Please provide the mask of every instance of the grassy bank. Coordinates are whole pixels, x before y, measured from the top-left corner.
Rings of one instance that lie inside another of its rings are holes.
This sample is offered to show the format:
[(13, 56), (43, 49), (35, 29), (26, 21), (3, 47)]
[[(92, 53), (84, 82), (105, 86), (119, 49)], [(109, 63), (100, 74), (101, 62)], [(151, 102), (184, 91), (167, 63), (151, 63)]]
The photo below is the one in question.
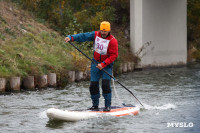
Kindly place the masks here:
[[(5, 77), (18, 76), (25, 77), (28, 75), (37, 75), (46, 74), (50, 72), (59, 73), (66, 73), (70, 70), (75, 70), (84, 71), (90, 65), (90, 61), (82, 55), (75, 49), (71, 45), (64, 42), (64, 36), (62, 36), (57, 32), (48, 27), (49, 24), (42, 20), (34, 17), (30, 12), (21, 9), (16, 5), (10, 2), (0, 1), (0, 77)], [(127, 62), (128, 60), (132, 60), (132, 55), (130, 54), (128, 42), (122, 38), (123, 34), (122, 29), (119, 29), (113, 32), (115, 36), (119, 40), (119, 57), (115, 63), (115, 73), (119, 73), (120, 62)], [(86, 43), (81, 44), (75, 43), (75, 44), (88, 55), (92, 58), (92, 43)]]
[[(50, 72), (61, 73), (66, 72), (70, 70), (80, 70), (87, 67), (87, 60), (83, 57), (73, 48), (68, 44), (64, 42), (64, 36), (62, 36), (53, 30), (49, 28), (46, 23), (40, 23), (37, 18), (33, 16), (28, 12), (21, 9), (14, 4), (10, 2), (1, 1), (0, 4), (0, 37), (0, 77), (4, 77), (19, 76), (24, 77), (28, 75), (35, 75), (46, 74)], [(84, 51), (90, 55), (91, 55), (90, 50)], [(83, 45), (78, 47), (84, 47)]]
[[(63, 41), (63, 37), (61, 37), (57, 34), (53, 32), (49, 33), (45, 31), (43, 31), (34, 36), (31, 32), (29, 32), (25, 33), (25, 35), (16, 39), (13, 39), (5, 42), (4, 44), (0, 46), (0, 65), (1, 63), (0, 73), (1, 77), (18, 76), (37, 75), (42, 74), (46, 74), (50, 72), (60, 72), (72, 69), (80, 69), (76, 67), (74, 62), (75, 62), (79, 61), (80, 63), (85, 59), (79, 59), (83, 57), (78, 56), (80, 55), (78, 54), (74, 54), (77, 52), (68, 44), (67, 44)], [(85, 67), (84, 65), (83, 63), (83, 67)]]

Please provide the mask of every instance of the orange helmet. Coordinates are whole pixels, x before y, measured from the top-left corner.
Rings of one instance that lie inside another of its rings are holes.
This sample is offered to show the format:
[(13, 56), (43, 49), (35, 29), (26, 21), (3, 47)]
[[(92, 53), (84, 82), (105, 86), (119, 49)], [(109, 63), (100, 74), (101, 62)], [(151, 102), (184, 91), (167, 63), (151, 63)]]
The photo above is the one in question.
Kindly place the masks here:
[(106, 21), (102, 21), (104, 22), (101, 22), (100, 26), (100, 30), (105, 31), (110, 31), (111, 30), (110, 25), (110, 23)]

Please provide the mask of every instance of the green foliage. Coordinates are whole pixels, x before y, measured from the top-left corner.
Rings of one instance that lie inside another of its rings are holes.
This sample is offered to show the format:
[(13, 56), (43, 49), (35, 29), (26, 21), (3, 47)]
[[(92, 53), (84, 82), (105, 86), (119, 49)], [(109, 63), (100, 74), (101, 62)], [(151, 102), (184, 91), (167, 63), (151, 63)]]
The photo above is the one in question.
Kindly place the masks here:
[(79, 23), (77, 23), (77, 21), (74, 17), (74, 20), (70, 22), (68, 27), (65, 27), (64, 32), (63, 30), (64, 34), (64, 35), (68, 35), (75, 34), (83, 32), (83, 29), (81, 28)]
[(0, 40), (1, 38), (4, 42), (5, 41), (5, 37), (1, 32), (0, 35)]
[(200, 49), (200, 0), (188, 0), (187, 3), (188, 10), (187, 11), (187, 21), (188, 25), (187, 23), (188, 35), (188, 40), (189, 44), (194, 44), (196, 48)]
[(14, 38), (16, 38), (16, 36), (15, 32), (11, 30), (11, 29), (6, 27), (4, 31), (6, 33), (10, 35)]
[(7, 24), (6, 20), (1, 17), (2, 15), (0, 13), (0, 20), (1, 24)]
[[(99, 23), (105, 20), (112, 22), (118, 21), (118, 22), (122, 20), (124, 24), (125, 23), (127, 22), (129, 17), (127, 13), (123, 13), (121, 18), (120, 16), (118, 8), (121, 10), (127, 10), (129, 11), (126, 6), (130, 3), (126, 0), (125, 1), (121, 0), (119, 1), (111, 0), (103, 0), (99, 1), (93, 0), (75, 0), (77, 1), (71, 0), (34, 0), (36, 1), (30, 0), (18, 0), (17, 2), (25, 9), (26, 9), (33, 12), (37, 17), (39, 17), (38, 21), (44, 23), (43, 19), (51, 23), (53, 28), (57, 31), (61, 32), (63, 34), (71, 34), (75, 32), (79, 33), (80, 32), (86, 32), (94, 30), (99, 30)], [(16, 2), (16, 0), (12, 1)]]
[(199, 63), (200, 61), (200, 50), (198, 50), (193, 53), (193, 58), (195, 58)]
[(193, 47), (193, 46), (198, 49), (197, 50), (194, 54), (193, 57), (197, 59), (198, 61), (200, 58), (200, 53), (199, 55), (200, 47), (200, 0), (188, 0), (187, 3), (187, 30), (188, 48)]

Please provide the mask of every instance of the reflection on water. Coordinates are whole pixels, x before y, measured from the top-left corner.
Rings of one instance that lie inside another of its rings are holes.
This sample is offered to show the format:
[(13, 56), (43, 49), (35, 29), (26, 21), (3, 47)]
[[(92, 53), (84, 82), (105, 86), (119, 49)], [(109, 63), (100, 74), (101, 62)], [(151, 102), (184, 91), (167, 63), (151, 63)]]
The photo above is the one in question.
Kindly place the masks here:
[[(77, 132), (106, 132), (104, 133), (110, 132), (114, 133), (121, 132), (125, 133), (136, 132), (160, 132), (165, 133), (174, 132), (178, 133), (197, 132), (200, 130), (200, 101), (200, 65), (195, 65), (193, 66), (177, 68), (153, 69), (124, 74), (116, 78), (135, 94), (138, 99), (144, 104), (145, 109), (137, 102), (133, 96), (122, 87), (116, 83), (115, 85), (120, 99), (120, 102), (113, 94), (112, 103), (113, 106), (117, 106), (122, 105), (119, 103), (133, 104), (140, 107), (140, 113), (136, 116), (128, 116), (116, 118), (117, 117), (103, 117), (75, 122), (52, 121), (48, 119), (45, 111), (49, 108), (55, 107), (56, 108), (72, 110), (80, 110), (85, 109), (91, 106), (91, 102), (89, 92), (89, 82), (85, 81), (80, 83), (74, 83), (60, 90), (57, 90), (52, 88), (41, 90), (34, 92), (13, 93), (9, 95), (0, 95), (0, 127), (2, 132), (17, 133), (15, 132), (25, 133), (46, 132), (50, 133)], [(191, 122), (195, 125), (190, 128), (179, 128), (167, 127), (168, 122)], [(104, 107), (104, 100), (102, 96), (100, 99), (100, 106)]]
[(48, 123), (47, 121), (46, 127), (53, 128), (54, 129), (58, 129), (63, 128), (64, 122), (65, 121), (52, 120), (48, 120)]

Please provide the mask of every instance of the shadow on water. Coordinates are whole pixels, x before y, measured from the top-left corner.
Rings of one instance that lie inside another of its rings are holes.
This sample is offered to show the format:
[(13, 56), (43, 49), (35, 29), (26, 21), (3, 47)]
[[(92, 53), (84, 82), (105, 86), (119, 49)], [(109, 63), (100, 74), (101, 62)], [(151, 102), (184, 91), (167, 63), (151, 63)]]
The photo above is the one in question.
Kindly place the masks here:
[(49, 120), (46, 125), (46, 127), (48, 127), (54, 129), (58, 129), (63, 128), (65, 122), (66, 123), (71, 123), (71, 124), (76, 122), (69, 122), (57, 120)]

